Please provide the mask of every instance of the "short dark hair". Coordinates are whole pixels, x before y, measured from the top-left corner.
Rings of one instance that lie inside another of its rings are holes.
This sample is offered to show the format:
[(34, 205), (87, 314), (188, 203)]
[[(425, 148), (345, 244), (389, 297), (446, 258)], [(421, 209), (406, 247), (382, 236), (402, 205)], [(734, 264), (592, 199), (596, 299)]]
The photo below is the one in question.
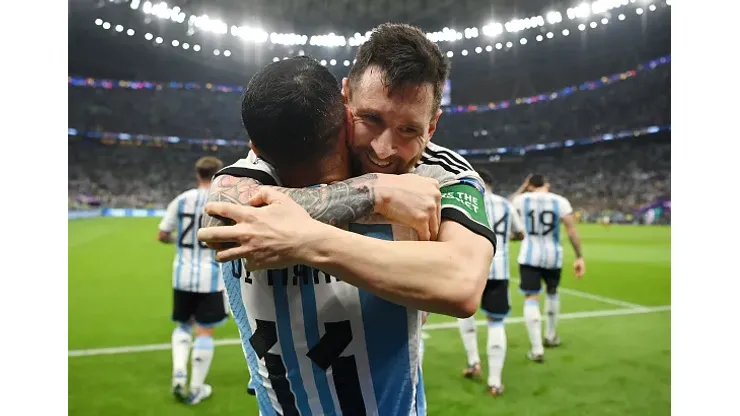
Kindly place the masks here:
[(546, 181), (544, 176), (540, 174), (534, 174), (530, 177), (529, 181), (529, 185), (539, 188), (545, 185)]
[(487, 170), (481, 169), (476, 169), (477, 172), (485, 184), (489, 186), (490, 187), (492, 187), (493, 179), (492, 175)]
[(395, 94), (401, 92), (405, 87), (410, 86), (416, 87), (426, 83), (431, 83), (433, 87), (434, 107), (433, 112), (437, 111), (441, 104), (442, 94), (450, 69), (450, 63), (435, 43), (429, 40), (419, 28), (405, 24), (384, 23), (373, 29), (368, 40), (359, 47), (356, 57), (356, 62), (349, 71), (350, 95), (353, 83), (359, 83), (362, 76), (369, 67), (376, 66), (383, 71), (383, 82), (385, 87), (389, 88), (389, 94)]
[(304, 165), (316, 163), (333, 151), (345, 120), (345, 110), (338, 81), (328, 69), (313, 59), (306, 56), (300, 56), (268, 64), (255, 74), (250, 81), (242, 97), (241, 108), (242, 121), (252, 143), (259, 151), (262, 158), (271, 163), (277, 170), (293, 165)]
[(216, 173), (223, 167), (223, 162), (219, 159), (213, 156), (204, 156), (199, 159), (196, 163), (195, 168), (197, 176), (202, 180), (211, 180)]

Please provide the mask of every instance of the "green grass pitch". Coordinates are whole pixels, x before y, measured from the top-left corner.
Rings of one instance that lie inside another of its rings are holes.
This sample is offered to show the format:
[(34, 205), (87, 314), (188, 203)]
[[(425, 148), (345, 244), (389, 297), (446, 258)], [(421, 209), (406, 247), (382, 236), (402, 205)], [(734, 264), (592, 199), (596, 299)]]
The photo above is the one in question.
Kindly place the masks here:
[[(545, 365), (528, 362), (525, 357), (529, 342), (521, 318), (523, 301), (515, 283), (511, 284), (512, 320), (507, 326), (508, 352), (504, 371), (505, 395), (495, 400), (485, 394), (485, 382), (473, 382), (460, 377), (466, 359), (457, 329), (449, 317), (433, 315), (428, 321), (424, 373), (429, 415), (637, 415), (670, 415), (670, 227), (652, 227), (579, 225), (588, 269), (584, 280), (576, 281), (571, 272), (572, 250), (567, 246), (561, 296), (563, 318), (558, 327), (564, 345), (557, 349), (547, 351)], [(70, 415), (257, 415), (256, 400), (245, 393), (248, 374), (241, 348), (236, 344), (218, 346), (208, 379), (215, 392), (210, 399), (191, 409), (175, 402), (169, 394), (171, 355), (168, 349), (126, 353), (78, 355), (78, 351), (110, 347), (126, 347), (168, 343), (173, 326), (169, 318), (171, 307), (171, 267), (175, 248), (158, 243), (155, 239), (158, 218), (96, 218), (69, 222), (69, 313), (68, 402)], [(217, 331), (216, 340), (234, 339), (239, 335), (231, 320)], [(485, 326), (479, 326), (479, 342), (485, 371)], [(515, 258), (512, 258), (512, 275), (516, 275)]]

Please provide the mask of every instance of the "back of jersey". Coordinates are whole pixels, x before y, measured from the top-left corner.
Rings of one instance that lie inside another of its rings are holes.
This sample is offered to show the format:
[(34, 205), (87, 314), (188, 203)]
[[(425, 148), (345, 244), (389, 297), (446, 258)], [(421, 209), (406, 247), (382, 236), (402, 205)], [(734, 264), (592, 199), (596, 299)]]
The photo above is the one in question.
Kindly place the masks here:
[(168, 232), (176, 232), (175, 240), (176, 254), (173, 264), (173, 289), (191, 292), (208, 293), (223, 291), (223, 284), (220, 274), (220, 266), (215, 260), (213, 251), (197, 239), (197, 232), (201, 222), (202, 213), (208, 197), (208, 189), (191, 189), (182, 193), (170, 203), (160, 225), (160, 230)]
[(489, 273), (489, 279), (504, 280), (510, 278), (509, 259), (509, 243), (511, 232), (524, 232), (524, 227), (520, 215), (514, 207), (512, 203), (502, 196), (490, 193), (486, 193), (484, 197), (486, 213), (487, 213), (490, 226), (497, 238), (496, 250)]
[(563, 256), (563, 248), (560, 242), (560, 230), (562, 218), (572, 213), (572, 207), (567, 199), (559, 195), (548, 192), (528, 192), (515, 197), (513, 203), (515, 207), (521, 214), (525, 224), (525, 238), (522, 243), (518, 259), (519, 264), (548, 269), (557, 269), (562, 268)]

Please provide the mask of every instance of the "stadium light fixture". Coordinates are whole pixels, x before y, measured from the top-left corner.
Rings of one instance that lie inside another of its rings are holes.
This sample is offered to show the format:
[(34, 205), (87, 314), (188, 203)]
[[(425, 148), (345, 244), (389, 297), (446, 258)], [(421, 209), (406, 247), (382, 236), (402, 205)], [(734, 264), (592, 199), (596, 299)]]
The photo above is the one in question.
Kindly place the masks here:
[(546, 14), (546, 19), (548, 23), (553, 24), (561, 23), (563, 19), (561, 13), (556, 11), (551, 11)]
[(448, 51), (446, 54), (448, 58), (452, 58), (454, 54), (452, 51)]
[(347, 67), (350, 65), (350, 61), (348, 60), (344, 60), (343, 63), (344, 66)]
[(215, 49), (213, 52), (213, 53), (215, 56), (219, 56), (221, 52), (220, 51), (219, 49)]
[(554, 33), (552, 32), (548, 32), (546, 35), (546, 36), (548, 39), (552, 39), (554, 37)]
[(463, 49), (461, 53), (463, 56), (467, 56), (468, 55), (468, 51), (465, 49)]
[(536, 37), (536, 41), (541, 42), (543, 40), (543, 36), (541, 35), (537, 35)]
[(621, 21), (625, 20), (626, 16), (623, 14), (619, 14), (618, 19)]
[(197, 52), (201, 50), (201, 49), (200, 45), (197, 45), (197, 44), (193, 46), (193, 50)]
[(100, 26), (103, 24), (103, 20), (99, 18), (95, 20), (95, 25)]
[(522, 45), (526, 45), (527, 43), (527, 39), (525, 38), (521, 38), (520, 40), (520, 44)]
[(144, 37), (145, 37), (146, 40), (151, 40), (153, 39), (153, 35), (150, 33), (146, 33)]
[(591, 28), (594, 29), (599, 25), (595, 22), (591, 22), (590, 25)]
[[(476, 47), (475, 50), (476, 53), (480, 54), (482, 52), (482, 48), (480, 47)], [(486, 47), (489, 48), (490, 48), (490, 44), (489, 46)]]
[(570, 33), (571, 32), (567, 29), (565, 29), (562, 31), (562, 35), (564, 36), (568, 36)]
[(513, 43), (510, 41), (509, 41), (506, 43), (506, 47), (509, 48), (513, 47)]
[(231, 54), (230, 50), (226, 50), (223, 52), (224, 56), (228, 57), (232, 55)]
[(183, 43), (182, 45), (183, 49), (188, 50), (190, 46), (188, 43)]
[(273, 58), (273, 62), (277, 62), (281, 60), (279, 59), (281, 58), (275, 57)]
[(179, 41), (177, 40), (173, 40), (171, 43), (173, 47), (175, 47), (179, 46)]
[(331, 59), (329, 62), (329, 63), (331, 66), (335, 66), (337, 62), (335, 59)]
[(159, 44), (163, 43), (163, 39), (161, 37), (157, 37), (155, 40), (156, 43)]
[(495, 46), (498, 50), (502, 49), (503, 45), (503, 44), (499, 42), (498, 44), (497, 42)]
[(642, 8), (637, 8), (636, 10), (636, 14), (638, 15), (642, 15), (644, 11)]
[(586, 25), (582, 23), (578, 25), (578, 28), (580, 31), (584, 31), (586, 29)]
[(127, 35), (130, 36), (134, 36), (135, 32), (133, 29), (128, 29), (127, 31)]
[(111, 24), (108, 22), (104, 22), (102, 25), (102, 27), (106, 30), (107, 30), (111, 28)]
[(602, 18), (601, 23), (604, 25), (608, 24), (609, 21), (608, 18)]
[(325, 66), (327, 65), (327, 61), (324, 59), (323, 59), (320, 61), (321, 65)]
[(140, 4), (140, 0), (132, 0), (130, 3), (130, 7), (132, 10), (136, 10), (139, 8)]
[(123, 27), (122, 25), (116, 25), (115, 30), (120, 33), (121, 32), (122, 32), (124, 28)]
[(503, 25), (499, 23), (495, 22), (492, 22), (482, 27), (482, 31), (484, 35), (490, 37), (494, 37), (499, 35), (503, 33), (504, 29)]
[(654, 11), (656, 10), (656, 6), (654, 4), (650, 4), (648, 8), (650, 11)]

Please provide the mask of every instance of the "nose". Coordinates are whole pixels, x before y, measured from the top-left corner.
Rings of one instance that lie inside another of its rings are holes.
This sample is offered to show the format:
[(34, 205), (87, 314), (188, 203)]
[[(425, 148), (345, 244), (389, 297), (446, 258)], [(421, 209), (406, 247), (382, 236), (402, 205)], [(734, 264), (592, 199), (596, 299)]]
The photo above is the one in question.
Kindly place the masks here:
[(386, 129), (377, 137), (371, 142), (371, 146), (374, 152), (376, 157), (380, 159), (385, 159), (392, 156), (396, 154), (396, 151), (393, 145), (393, 140), (392, 135), (389, 129)]

